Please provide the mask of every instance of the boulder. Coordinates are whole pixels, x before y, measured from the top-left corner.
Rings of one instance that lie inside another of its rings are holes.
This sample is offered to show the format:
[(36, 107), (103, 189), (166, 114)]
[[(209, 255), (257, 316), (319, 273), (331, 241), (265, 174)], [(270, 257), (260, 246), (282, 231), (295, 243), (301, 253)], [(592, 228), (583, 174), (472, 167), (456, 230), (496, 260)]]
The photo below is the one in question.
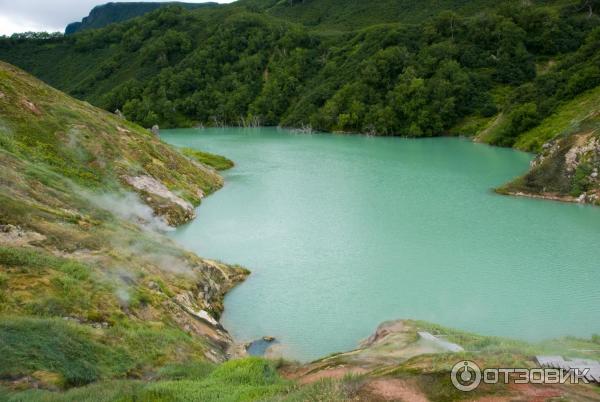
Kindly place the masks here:
[(163, 183), (148, 175), (141, 175), (139, 176), (124, 176), (123, 180), (137, 191), (154, 211), (156, 215), (164, 217), (168, 224), (175, 226), (186, 222), (196, 217), (194, 208), (192, 204), (171, 192)]

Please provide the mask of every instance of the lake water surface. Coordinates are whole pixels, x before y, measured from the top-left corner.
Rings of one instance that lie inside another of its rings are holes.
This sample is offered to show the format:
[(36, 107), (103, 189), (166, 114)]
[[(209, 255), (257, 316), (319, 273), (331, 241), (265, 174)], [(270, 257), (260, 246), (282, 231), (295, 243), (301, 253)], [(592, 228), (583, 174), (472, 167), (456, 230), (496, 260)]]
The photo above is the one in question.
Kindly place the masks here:
[(414, 318), (483, 334), (534, 340), (568, 335), (587, 336), (600, 331), (600, 208), (495, 195), (491, 190), (525, 171), (531, 155), (450, 138), (426, 139), (377, 138), (320, 134), (309, 135), (268, 128), (258, 129), (185, 129), (160, 132), (166, 142), (179, 146), (186, 146), (224, 155), (236, 162), (236, 168), (224, 173), (226, 184), (222, 190), (204, 200), (196, 220), (172, 233), (177, 242), (205, 257), (240, 264), (252, 270), (250, 278), (227, 296), (222, 321), (237, 340), (252, 340), (267, 335), (276, 336), (284, 346), (287, 357), (306, 360), (353, 348), (385, 319)]

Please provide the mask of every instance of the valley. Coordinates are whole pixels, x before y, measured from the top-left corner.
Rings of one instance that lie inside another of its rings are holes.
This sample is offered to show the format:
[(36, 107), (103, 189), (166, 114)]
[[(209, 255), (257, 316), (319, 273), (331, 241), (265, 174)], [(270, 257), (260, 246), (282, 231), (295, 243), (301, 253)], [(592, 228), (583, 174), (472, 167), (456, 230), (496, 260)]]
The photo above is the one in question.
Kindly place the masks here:
[[(451, 382), (452, 367), (464, 360), (485, 367), (539, 368), (540, 357), (600, 360), (597, 254), (600, 195), (600, 5), (596, 0), (476, 1), (451, 0), (303, 1), (242, 0), (227, 4), (112, 3), (94, 8), (88, 17), (62, 33), (23, 33), (0, 37), (0, 401), (423, 401), (600, 400), (597, 384), (483, 384), (471, 392), (462, 392)], [(248, 342), (265, 339), (265, 356), (248, 356)]]

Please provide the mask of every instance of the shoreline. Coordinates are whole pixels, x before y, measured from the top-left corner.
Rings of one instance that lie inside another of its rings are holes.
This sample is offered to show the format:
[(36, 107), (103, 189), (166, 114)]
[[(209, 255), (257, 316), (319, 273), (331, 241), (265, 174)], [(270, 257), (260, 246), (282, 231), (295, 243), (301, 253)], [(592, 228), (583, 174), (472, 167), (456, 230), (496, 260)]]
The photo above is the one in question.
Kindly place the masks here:
[[(299, 134), (324, 134), (346, 136), (358, 136), (372, 138), (395, 138), (420, 140), (442, 138), (451, 138), (471, 142), (471, 143), (484, 145), (495, 148), (508, 149), (518, 152), (524, 152), (532, 155), (537, 158), (541, 155), (540, 153), (530, 152), (513, 147), (508, 147), (495, 145), (480, 141), (477, 135), (470, 136), (464, 135), (459, 135), (443, 134), (431, 136), (389, 135), (376, 135), (367, 133), (338, 131), (331, 132), (309, 129), (305, 127), (281, 126), (237, 126), (233, 125), (217, 126), (208, 126), (201, 125), (187, 128), (169, 128), (165, 130), (184, 129), (197, 129), (201, 130), (212, 129), (252, 129), (271, 128), (279, 130), (287, 130)], [(542, 194), (529, 193), (521, 191), (506, 190), (505, 187), (532, 171), (530, 166), (530, 169), (499, 187), (493, 188), (493, 190), (496, 194), (515, 197), (536, 199), (583, 205), (600, 206), (596, 203), (592, 202), (582, 201), (577, 197), (555, 194), (554, 193)]]
[(579, 199), (575, 197), (571, 196), (563, 196), (556, 194), (550, 193), (546, 194), (526, 193), (528, 192), (506, 190), (501, 187), (493, 189), (494, 192), (499, 195), (514, 197), (553, 201), (564, 203), (586, 205), (590, 205), (594, 206), (594, 204), (579, 201)]
[[(500, 188), (493, 188), (494, 193), (500, 195), (516, 197), (536, 199), (577, 204), (587, 205), (587, 203), (582, 203), (575, 197), (552, 194), (547, 195), (503, 190), (501, 186)], [(242, 341), (232, 337), (233, 342), (228, 350), (229, 359), (232, 359), (249, 356), (247, 348), (253, 341)], [(396, 138), (413, 139), (450, 138), (467, 141), (478, 144), (484, 144), (496, 148), (506, 148), (520, 152), (524, 152), (514, 148), (498, 147), (490, 144), (478, 142), (473, 137), (461, 136), (451, 136), (421, 137), (392, 136)], [(213, 129), (220, 129), (224, 130), (229, 129), (235, 130), (268, 128), (286, 131), (292, 131), (295, 129), (288, 127), (271, 126), (263, 127), (252, 127), (228, 126), (226, 127), (197, 127), (196, 129), (202, 130)], [(358, 133), (333, 133), (316, 131), (311, 133), (317, 134), (342, 135), (355, 135), (359, 136), (370, 137), (370, 134)], [(229, 289), (223, 295), (223, 301), (226, 297), (229, 290), (238, 285), (242, 284), (245, 280), (241, 280)], [(219, 323), (228, 334), (231, 335), (223, 325), (219, 319)], [(309, 134), (305, 132), (298, 132), (298, 134)], [(195, 208), (201, 208), (200, 204)], [(219, 191), (222, 187), (215, 191)]]

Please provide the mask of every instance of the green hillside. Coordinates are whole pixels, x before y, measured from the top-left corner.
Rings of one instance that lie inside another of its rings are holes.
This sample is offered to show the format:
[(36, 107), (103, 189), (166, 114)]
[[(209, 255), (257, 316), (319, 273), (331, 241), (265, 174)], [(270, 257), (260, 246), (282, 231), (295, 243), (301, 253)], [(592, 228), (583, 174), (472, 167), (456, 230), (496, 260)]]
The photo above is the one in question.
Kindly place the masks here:
[[(168, 364), (182, 364), (190, 360), (212, 362), (224, 360), (231, 340), (226, 332), (207, 321), (198, 320), (190, 312), (204, 310), (218, 318), (222, 309), (222, 297), (227, 290), (247, 274), (246, 270), (202, 259), (179, 248), (162, 234), (168, 223), (180, 223), (193, 217), (183, 214), (181, 205), (199, 204), (201, 192), (209, 193), (222, 186), (222, 179), (210, 168), (187, 158), (140, 127), (87, 104), (70, 98), (9, 65), (0, 62), (0, 238), (0, 382), (22, 380), (26, 386), (61, 388), (114, 378), (141, 378)], [(129, 184), (132, 177), (144, 177), (161, 191), (137, 188)], [(190, 293), (203, 286), (212, 291), (202, 294)]]
[(238, 5), (211, 10), (187, 11), (173, 6), (130, 22), (63, 38), (44, 40), (7, 39), (0, 44), (0, 58), (12, 62), (73, 95), (109, 110), (121, 109), (129, 119), (144, 125), (179, 126), (233, 124), (309, 126), (317, 130), (372, 133), (378, 135), (433, 136), (447, 133), (467, 119), (487, 119), (501, 112), (505, 126), (494, 135), (485, 137), (490, 143), (511, 146), (521, 133), (530, 129), (551, 113), (563, 101), (599, 84), (597, 41), (600, 18), (577, 6), (578, 1), (559, 7), (549, 7), (506, 1), (471, 17), (445, 12), (418, 25), (378, 25), (352, 33), (327, 35), (259, 13), (248, 12)]
[(168, 2), (160, 3), (128, 2), (128, 3), (111, 2), (103, 5), (94, 7), (91, 11), (89, 15), (80, 22), (74, 22), (68, 25), (65, 30), (65, 34), (69, 35), (81, 31), (89, 29), (97, 29), (115, 23), (121, 22), (143, 15), (160, 8), (171, 5), (177, 5), (187, 9), (193, 9), (211, 7), (215, 7), (219, 3), (212, 3), (210, 2), (197, 4), (197, 3)]
[(461, 15), (473, 15), (479, 13), (483, 9), (495, 6), (498, 2), (491, 0), (425, 0), (421, 1), (407, 0), (382, 0), (368, 1), (352, 0), (348, 1), (332, 0), (240, 0), (239, 4), (262, 11), (267, 14), (302, 24), (308, 27), (329, 30), (354, 30), (373, 25), (389, 23), (404, 23), (417, 24), (437, 15), (443, 11), (452, 11)]

